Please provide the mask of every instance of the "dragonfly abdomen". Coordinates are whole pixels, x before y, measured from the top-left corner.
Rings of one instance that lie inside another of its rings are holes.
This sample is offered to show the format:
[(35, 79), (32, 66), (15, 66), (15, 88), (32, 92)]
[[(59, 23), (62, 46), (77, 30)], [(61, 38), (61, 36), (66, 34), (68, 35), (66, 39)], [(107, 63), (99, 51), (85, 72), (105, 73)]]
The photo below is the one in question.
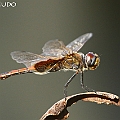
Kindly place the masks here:
[(61, 67), (61, 63), (64, 58), (58, 60), (50, 59), (46, 61), (42, 61), (40, 62), (35, 64), (34, 67), (36, 71), (42, 73), (40, 74), (47, 72), (45, 73), (50, 72), (55, 72), (61, 69), (62, 65)]
[(11, 71), (0, 74), (0, 79), (3, 80), (11, 76), (22, 74), (31, 73), (32, 71), (30, 69), (26, 68), (20, 68), (22, 69), (12, 70)]

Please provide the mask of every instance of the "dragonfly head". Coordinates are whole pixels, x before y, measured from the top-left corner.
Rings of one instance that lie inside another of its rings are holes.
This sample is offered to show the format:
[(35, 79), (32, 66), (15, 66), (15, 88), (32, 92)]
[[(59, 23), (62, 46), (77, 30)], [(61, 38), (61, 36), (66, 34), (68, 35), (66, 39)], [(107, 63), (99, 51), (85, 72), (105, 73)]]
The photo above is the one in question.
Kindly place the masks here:
[(99, 56), (98, 55), (93, 53), (94, 52), (89, 52), (85, 55), (86, 57), (86, 63), (88, 67), (89, 70), (93, 70), (97, 68), (99, 66), (100, 60)]

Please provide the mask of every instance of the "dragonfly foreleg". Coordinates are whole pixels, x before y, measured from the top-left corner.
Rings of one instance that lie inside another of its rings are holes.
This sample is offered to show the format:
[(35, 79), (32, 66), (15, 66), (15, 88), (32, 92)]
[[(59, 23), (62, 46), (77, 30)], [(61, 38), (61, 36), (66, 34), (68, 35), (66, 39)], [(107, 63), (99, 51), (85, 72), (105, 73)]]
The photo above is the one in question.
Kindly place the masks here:
[(77, 72), (73, 74), (65, 84), (64, 87), (64, 93), (65, 99), (67, 96), (67, 87), (68, 87), (70, 83), (73, 79), (78, 73), (78, 70)]

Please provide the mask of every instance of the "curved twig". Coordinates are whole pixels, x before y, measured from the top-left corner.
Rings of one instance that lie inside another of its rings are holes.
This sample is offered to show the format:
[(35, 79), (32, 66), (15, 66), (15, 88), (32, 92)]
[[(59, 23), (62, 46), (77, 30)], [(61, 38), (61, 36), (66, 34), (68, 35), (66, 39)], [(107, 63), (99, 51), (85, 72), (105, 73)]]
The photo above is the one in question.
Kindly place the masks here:
[(67, 109), (67, 107), (69, 107), (73, 104), (80, 100), (92, 102), (97, 102), (95, 103), (101, 104), (103, 103), (109, 105), (107, 104), (112, 104), (118, 106), (120, 106), (120, 100), (118, 96), (110, 93), (104, 92), (88, 92), (84, 93), (81, 93), (73, 95), (66, 97), (66, 99), (64, 98), (57, 102), (49, 109), (48, 110), (40, 119), (41, 120), (64, 120), (68, 118), (69, 117), (69, 113)]

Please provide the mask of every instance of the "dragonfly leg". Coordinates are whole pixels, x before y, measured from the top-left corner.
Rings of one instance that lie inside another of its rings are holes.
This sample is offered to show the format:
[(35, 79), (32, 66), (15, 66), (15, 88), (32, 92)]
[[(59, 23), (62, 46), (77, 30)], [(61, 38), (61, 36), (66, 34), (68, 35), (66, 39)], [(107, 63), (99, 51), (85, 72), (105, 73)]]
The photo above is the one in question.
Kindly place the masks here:
[(65, 84), (64, 87), (64, 94), (66, 100), (67, 94), (67, 87), (68, 87), (70, 83), (73, 79), (78, 73), (78, 70), (77, 72), (73, 74)]
[(85, 91), (90, 92), (91, 91), (96, 93), (96, 91), (92, 89), (87, 87), (87, 86), (84, 85), (83, 78), (83, 71), (82, 71), (80, 80), (81, 86)]

